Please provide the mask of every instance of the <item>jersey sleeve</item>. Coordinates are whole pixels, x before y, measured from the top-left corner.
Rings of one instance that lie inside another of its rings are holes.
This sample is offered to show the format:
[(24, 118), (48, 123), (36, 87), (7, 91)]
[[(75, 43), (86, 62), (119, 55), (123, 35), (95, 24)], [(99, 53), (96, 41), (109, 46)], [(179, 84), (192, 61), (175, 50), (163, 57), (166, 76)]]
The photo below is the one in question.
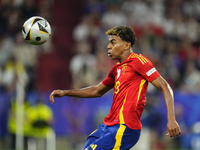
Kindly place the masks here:
[(104, 85), (110, 87), (114, 87), (114, 79), (115, 81), (114, 72), (114, 67), (113, 67), (107, 76), (102, 82)]
[(136, 60), (133, 66), (134, 69), (140, 74), (149, 82), (151, 82), (160, 76), (159, 72), (158, 72), (149, 59), (148, 60), (145, 56), (141, 55), (139, 57), (135, 58)]

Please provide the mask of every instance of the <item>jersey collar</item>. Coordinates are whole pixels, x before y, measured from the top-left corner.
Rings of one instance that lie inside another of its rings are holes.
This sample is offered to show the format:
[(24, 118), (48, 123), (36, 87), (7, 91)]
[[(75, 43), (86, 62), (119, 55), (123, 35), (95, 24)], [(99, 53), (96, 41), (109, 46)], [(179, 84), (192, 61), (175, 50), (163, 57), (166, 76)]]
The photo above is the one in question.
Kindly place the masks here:
[(131, 52), (125, 60), (126, 61), (121, 62), (123, 63), (117, 62), (116, 65), (122, 64), (129, 60), (135, 53), (133, 52)]

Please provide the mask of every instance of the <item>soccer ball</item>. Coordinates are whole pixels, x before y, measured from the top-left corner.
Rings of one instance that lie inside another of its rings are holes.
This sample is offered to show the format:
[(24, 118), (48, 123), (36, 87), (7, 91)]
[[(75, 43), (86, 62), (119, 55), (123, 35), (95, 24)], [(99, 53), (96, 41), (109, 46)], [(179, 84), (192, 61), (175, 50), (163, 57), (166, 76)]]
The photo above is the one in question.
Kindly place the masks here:
[(43, 18), (38, 16), (36, 16), (29, 18), (23, 25), (22, 30), (22, 34), (25, 40), (26, 41), (31, 44), (35, 45), (39, 45), (45, 43), (49, 38), (51, 34), (51, 27), (47, 20)]

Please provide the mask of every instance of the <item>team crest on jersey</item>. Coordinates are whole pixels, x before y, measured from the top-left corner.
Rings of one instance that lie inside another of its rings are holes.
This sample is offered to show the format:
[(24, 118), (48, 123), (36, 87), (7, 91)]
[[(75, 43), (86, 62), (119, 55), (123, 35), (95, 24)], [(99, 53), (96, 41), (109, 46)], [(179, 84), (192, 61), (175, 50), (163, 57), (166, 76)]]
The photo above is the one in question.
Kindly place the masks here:
[(122, 65), (122, 74), (124, 74), (126, 69), (127, 69), (127, 63), (126, 63)]
[(117, 79), (118, 79), (121, 73), (121, 69), (117, 69)]

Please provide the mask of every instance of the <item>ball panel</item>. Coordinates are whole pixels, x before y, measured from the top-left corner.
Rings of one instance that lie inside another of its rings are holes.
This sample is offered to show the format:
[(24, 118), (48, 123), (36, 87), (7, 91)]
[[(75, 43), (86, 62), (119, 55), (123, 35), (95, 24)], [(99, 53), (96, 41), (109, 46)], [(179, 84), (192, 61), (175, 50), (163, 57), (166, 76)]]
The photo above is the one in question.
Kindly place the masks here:
[(40, 33), (49, 34), (47, 30), (39, 23), (38, 24), (38, 28), (39, 26)]
[(26, 33), (25, 28), (23, 24), (22, 31), (25, 35)]
[(40, 20), (43, 20), (40, 18), (34, 18), (32, 22), (32, 26), (37, 22)]
[(30, 29), (28, 33), (29, 34), (27, 34), (25, 39), (26, 41), (30, 41), (31, 39)]

